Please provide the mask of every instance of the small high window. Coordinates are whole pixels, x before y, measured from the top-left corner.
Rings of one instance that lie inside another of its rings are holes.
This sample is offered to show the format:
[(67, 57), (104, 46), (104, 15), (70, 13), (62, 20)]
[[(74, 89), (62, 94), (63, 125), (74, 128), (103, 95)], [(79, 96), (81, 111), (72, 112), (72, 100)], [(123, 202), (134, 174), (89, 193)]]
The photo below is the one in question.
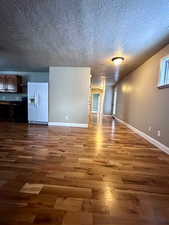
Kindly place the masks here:
[(160, 73), (160, 77), (158, 87), (162, 87), (161, 88), (165, 87), (169, 87), (169, 56), (167, 57), (166, 57), (161, 60)]

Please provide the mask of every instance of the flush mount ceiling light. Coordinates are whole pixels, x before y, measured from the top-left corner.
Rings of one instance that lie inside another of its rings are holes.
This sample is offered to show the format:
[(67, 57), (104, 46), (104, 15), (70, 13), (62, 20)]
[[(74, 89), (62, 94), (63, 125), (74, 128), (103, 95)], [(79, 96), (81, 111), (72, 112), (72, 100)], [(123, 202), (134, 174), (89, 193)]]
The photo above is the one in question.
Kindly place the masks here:
[(112, 62), (116, 65), (120, 65), (124, 60), (124, 58), (122, 57), (114, 57), (113, 59), (112, 57)]

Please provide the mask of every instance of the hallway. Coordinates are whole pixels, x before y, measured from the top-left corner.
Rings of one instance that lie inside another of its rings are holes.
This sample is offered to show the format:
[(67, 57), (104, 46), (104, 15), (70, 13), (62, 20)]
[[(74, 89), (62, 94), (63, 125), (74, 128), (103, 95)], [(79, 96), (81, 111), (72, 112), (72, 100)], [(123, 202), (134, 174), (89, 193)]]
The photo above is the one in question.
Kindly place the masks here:
[(23, 124), (1, 123), (0, 140), (0, 224), (5, 225), (28, 225), (32, 224), (47, 225), (160, 225), (169, 224), (169, 156), (156, 148), (124, 126), (116, 121), (112, 121), (111, 117), (104, 117), (102, 125), (96, 124), (97, 118), (92, 118), (88, 129), (82, 128), (75, 128), (51, 127), (36, 125), (27, 126)]

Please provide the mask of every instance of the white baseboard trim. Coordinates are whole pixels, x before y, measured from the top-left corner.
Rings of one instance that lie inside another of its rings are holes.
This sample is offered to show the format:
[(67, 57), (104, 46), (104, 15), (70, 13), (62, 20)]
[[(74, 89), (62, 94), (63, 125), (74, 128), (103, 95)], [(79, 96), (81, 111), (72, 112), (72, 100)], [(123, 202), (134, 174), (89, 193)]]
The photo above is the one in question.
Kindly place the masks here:
[(132, 126), (124, 121), (120, 120), (120, 119), (113, 115), (114, 118), (118, 121), (122, 123), (128, 127), (128, 128), (132, 130), (137, 134), (142, 137), (155, 146), (164, 152), (168, 154), (169, 154), (169, 147), (168, 147), (155, 139), (151, 137), (143, 132)]
[(51, 126), (56, 126), (71, 127), (75, 127), (88, 128), (88, 124), (73, 123), (69, 123), (59, 122), (48, 122), (48, 125)]

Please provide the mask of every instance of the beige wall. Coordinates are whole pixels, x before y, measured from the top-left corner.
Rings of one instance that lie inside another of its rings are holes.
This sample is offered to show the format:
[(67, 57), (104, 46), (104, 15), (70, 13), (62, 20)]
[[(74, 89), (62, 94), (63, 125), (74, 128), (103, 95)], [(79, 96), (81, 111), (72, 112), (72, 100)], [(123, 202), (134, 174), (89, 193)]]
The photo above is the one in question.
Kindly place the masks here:
[[(168, 45), (148, 60), (142, 65), (133, 72), (131, 73), (125, 78), (117, 85), (118, 90), (117, 97), (117, 109), (116, 113), (117, 117), (125, 121), (131, 125), (144, 132), (155, 139), (168, 146), (169, 146), (169, 88), (159, 89), (157, 87), (159, 77), (160, 65), (160, 59), (165, 56), (169, 54), (169, 45)], [(157, 130), (161, 130), (161, 135), (159, 138), (157, 135)], [(152, 131), (147, 130), (150, 125), (152, 127)]]
[(58, 122), (71, 123), (88, 124), (88, 103), (90, 84), (90, 68), (72, 67), (50, 67), (49, 74), (49, 122)]

